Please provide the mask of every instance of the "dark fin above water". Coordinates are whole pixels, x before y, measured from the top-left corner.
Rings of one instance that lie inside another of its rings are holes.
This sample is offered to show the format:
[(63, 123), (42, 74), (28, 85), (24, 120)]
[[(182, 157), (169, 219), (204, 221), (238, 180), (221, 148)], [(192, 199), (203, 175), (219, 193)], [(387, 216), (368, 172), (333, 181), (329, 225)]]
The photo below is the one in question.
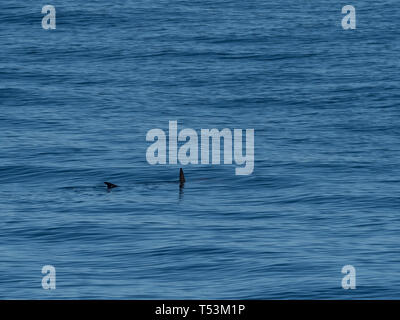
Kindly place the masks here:
[(106, 184), (108, 189), (110, 189), (118, 187), (117, 185), (107, 182), (104, 182), (104, 184)]
[(179, 179), (180, 185), (183, 186), (186, 180), (185, 179), (184, 174), (182, 168), (180, 168), (180, 172)]

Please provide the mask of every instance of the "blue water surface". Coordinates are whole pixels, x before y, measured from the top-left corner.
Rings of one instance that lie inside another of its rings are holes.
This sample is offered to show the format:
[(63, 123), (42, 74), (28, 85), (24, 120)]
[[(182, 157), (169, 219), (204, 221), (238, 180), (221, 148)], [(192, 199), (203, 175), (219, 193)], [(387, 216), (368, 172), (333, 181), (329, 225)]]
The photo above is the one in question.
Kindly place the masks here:
[[(396, 0), (377, 1), (355, 0), (351, 3), (326, 0), (305, 1), (171, 0), (76, 0), (26, 1), (1, 0), (0, 11), (0, 299), (383, 299), (400, 298), (400, 233), (399, 160), (400, 2)], [(155, 127), (168, 131), (168, 121), (178, 120), (178, 129), (227, 128), (255, 128), (255, 167), (252, 175), (235, 176), (235, 165), (185, 165), (186, 185), (180, 190), (178, 181), (179, 165), (149, 165), (146, 160), (146, 133)], [(54, 4), (57, 14), (57, 30), (42, 30), (42, 5)], [(342, 7), (347, 4), (356, 6), (357, 30), (342, 30)], [(357, 290), (344, 290), (341, 286), (343, 265), (356, 267)], [(56, 269), (56, 290), (42, 290), (42, 266), (53, 265)], [(108, 193), (102, 182), (110, 181), (121, 186)]]

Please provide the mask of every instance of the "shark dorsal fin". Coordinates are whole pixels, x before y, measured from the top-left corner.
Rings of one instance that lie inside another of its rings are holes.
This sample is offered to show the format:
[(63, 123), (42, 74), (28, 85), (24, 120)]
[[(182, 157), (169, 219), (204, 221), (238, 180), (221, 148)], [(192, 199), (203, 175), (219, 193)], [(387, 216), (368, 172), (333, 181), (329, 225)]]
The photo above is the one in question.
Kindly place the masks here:
[(118, 187), (118, 186), (109, 182), (104, 182), (105, 185), (106, 183), (107, 188), (110, 189)]
[(185, 183), (186, 179), (185, 181), (184, 173), (182, 168), (180, 168), (179, 181), (181, 186)]

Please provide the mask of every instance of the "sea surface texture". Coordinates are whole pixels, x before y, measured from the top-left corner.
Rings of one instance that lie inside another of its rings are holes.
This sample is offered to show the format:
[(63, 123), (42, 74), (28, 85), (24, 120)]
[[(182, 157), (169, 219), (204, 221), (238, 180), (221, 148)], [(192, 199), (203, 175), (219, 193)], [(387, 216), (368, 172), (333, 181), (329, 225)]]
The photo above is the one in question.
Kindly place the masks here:
[[(400, 4), (399, 0), (373, 1), (359, 0), (349, 3), (327, 0), (303, 1), (167, 0), (26, 1), (0, 0), (0, 299), (13, 299), (385, 299), (400, 298), (400, 194), (399, 190), (400, 122)], [(147, 132), (158, 127), (168, 133), (168, 121), (178, 121), (178, 129), (255, 129), (255, 172), (246, 176), (235, 175), (236, 164), (150, 165), (146, 160)], [(56, 6), (56, 30), (43, 30), (41, 9), (46, 3)], [(355, 30), (342, 30), (342, 7), (347, 4), (355, 5), (357, 22)], [(351, 264), (356, 269), (356, 290), (342, 288), (342, 267)], [(42, 266), (56, 267), (56, 290), (42, 289)], [(183, 168), (187, 179), (183, 189), (179, 187), (179, 167)], [(120, 186), (109, 192), (104, 184), (105, 180)]]

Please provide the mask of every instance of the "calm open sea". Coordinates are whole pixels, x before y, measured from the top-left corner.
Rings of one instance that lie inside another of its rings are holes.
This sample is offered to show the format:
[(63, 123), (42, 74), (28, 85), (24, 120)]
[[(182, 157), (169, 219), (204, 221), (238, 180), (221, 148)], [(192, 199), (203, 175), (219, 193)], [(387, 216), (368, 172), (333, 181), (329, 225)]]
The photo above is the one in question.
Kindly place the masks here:
[[(57, 30), (42, 30), (42, 2), (1, 0), (0, 11), (0, 299), (106, 299), (263, 299), (400, 298), (400, 194), (399, 190), (400, 126), (400, 69), (400, 1), (352, 1), (357, 11), (357, 30), (342, 30), (342, 2), (327, 0), (303, 1), (175, 0), (47, 1), (57, 9)], [(255, 129), (255, 170), (251, 176), (235, 176), (235, 165), (192, 165), (184, 167), (187, 182), (180, 192), (177, 165), (150, 166), (146, 160), (146, 133), (155, 127), (168, 131), (168, 121), (178, 120), (178, 128)], [(356, 268), (357, 290), (342, 290), (342, 266), (350, 264)], [(42, 266), (53, 265), (56, 269), (56, 290), (42, 290)], [(108, 193), (102, 182), (109, 181), (121, 186)]]

